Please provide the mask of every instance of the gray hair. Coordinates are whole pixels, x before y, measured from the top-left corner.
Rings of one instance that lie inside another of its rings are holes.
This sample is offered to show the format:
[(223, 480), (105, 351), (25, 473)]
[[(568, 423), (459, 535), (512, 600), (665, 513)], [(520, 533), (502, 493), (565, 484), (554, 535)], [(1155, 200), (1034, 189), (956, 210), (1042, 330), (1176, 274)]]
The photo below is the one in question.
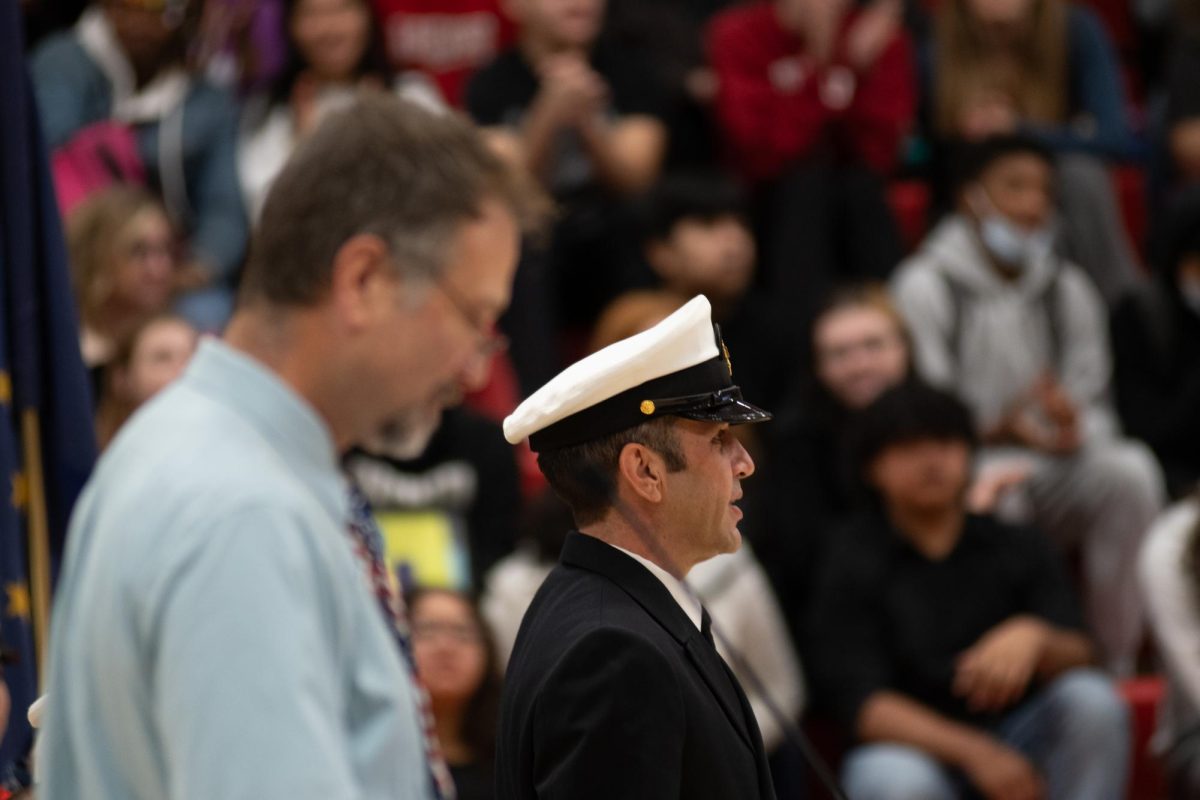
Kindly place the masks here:
[(329, 288), (333, 262), (339, 248), (351, 237), (366, 233), (378, 235), (388, 244), (403, 276), (434, 279), (441, 271), (458, 228), (479, 214), (481, 202), (492, 197), (506, 205), (523, 224), (531, 225), (540, 212), (541, 199), (526, 176), (493, 152), (473, 125), (457, 114), (433, 112), (379, 91), (363, 91), (349, 107), (328, 117), (295, 151), (268, 193), (242, 281), (241, 298), (244, 303), (262, 302), (281, 307), (314, 306)]

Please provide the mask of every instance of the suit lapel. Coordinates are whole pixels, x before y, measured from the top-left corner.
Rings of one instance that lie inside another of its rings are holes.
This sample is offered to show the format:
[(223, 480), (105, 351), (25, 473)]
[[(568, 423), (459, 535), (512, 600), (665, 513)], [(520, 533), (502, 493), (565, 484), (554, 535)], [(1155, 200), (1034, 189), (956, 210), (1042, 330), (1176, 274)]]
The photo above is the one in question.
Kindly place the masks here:
[(684, 649), (707, 684), (738, 734), (751, 750), (755, 750), (754, 744), (746, 727), (746, 717), (743, 711), (735, 679), (728, 670), (720, 656), (713, 647), (697, 634), (684, 643)]
[(590, 570), (610, 579), (627, 593), (682, 646), (739, 736), (754, 753), (758, 752), (747, 726), (746, 703), (735, 678), (713, 646), (707, 642), (658, 578), (632, 558), (594, 537), (574, 532), (568, 535), (561, 556), (562, 563)]

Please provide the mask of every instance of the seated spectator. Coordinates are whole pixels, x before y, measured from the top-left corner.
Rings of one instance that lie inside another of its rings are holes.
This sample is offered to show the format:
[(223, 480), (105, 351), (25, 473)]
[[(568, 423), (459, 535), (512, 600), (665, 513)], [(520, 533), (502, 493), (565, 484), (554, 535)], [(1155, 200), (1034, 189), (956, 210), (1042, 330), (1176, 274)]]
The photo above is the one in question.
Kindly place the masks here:
[(793, 376), (778, 365), (799, 363), (799, 348), (791, 309), (772, 301), (765, 292), (751, 288), (756, 266), (757, 249), (744, 197), (735, 183), (718, 173), (691, 172), (672, 175), (661, 181), (649, 195), (643, 222), (643, 255), (666, 290), (685, 299), (703, 293), (711, 303), (713, 321), (721, 326), (722, 336), (732, 352), (739, 353), (737, 382), (748, 396), (759, 397), (766, 408), (779, 408)]
[(183, 60), (201, 5), (200, 0), (146, 4), (123, 0), (99, 0), (85, 11), (75, 28), (46, 39), (31, 57), (31, 71), (47, 144), (58, 154), (73, 147), (84, 147), (80, 138), (94, 135), (99, 124), (133, 149), (150, 186), (162, 196), (171, 219), (185, 235), (185, 269), (180, 272), (184, 291), (176, 309), (204, 331), (220, 329), (232, 309), (233, 286), (246, 243), (247, 226), (238, 188), (235, 157), (236, 105), (232, 95), (190, 74)]
[(97, 441), (100, 448), (105, 448), (128, 418), (142, 405), (182, 374), (198, 344), (198, 334), (194, 327), (182, 317), (171, 314), (162, 314), (149, 319), (121, 343), (106, 373), (105, 385), (99, 398), (96, 417)]
[(712, 20), (708, 36), (709, 56), (717, 77), (716, 116), (732, 164), (760, 190), (765, 237), (765, 282), (795, 308), (811, 313), (810, 303), (826, 294), (834, 284), (849, 280), (886, 277), (902, 254), (898, 232), (885, 198), (884, 181), (896, 164), (901, 142), (914, 118), (916, 85), (910, 42), (901, 25), (901, 3), (897, 0), (875, 0), (860, 8), (845, 0), (764, 0), (727, 9)]
[(495, 796), (494, 785), (495, 744), (501, 691), (501, 679), (491, 635), (477, 607), (466, 595), (442, 590), (418, 590), (407, 599), (411, 625), (412, 651), (418, 676), (429, 695), (439, 742), (453, 777), (458, 800), (489, 800)]
[(1089, 7), (1061, 0), (949, 0), (939, 5), (925, 89), (937, 137), (950, 142), (978, 141), (993, 135), (1020, 132), (1037, 138), (1056, 155), (1064, 244), (1067, 255), (1087, 271), (1109, 304), (1138, 281), (1137, 259), (1122, 221), (1108, 164), (1137, 155), (1138, 149), (1130, 129), (1117, 56), (1101, 21)]
[(521, 536), (516, 550), (496, 563), (487, 575), (480, 605), (494, 636), (500, 669), (506, 668), (524, 615), (543, 581), (557, 563), (568, 531), (575, 528), (569, 507), (548, 487), (528, 502), (521, 518)]
[(856, 503), (845, 469), (845, 429), (850, 418), (888, 388), (907, 379), (912, 369), (907, 329), (881, 283), (852, 284), (833, 292), (819, 309), (812, 324), (810, 357), (794, 361), (800, 374), (792, 401), (782, 405), (773, 434), (767, 438), (769, 470), (765, 470), (765, 521), (755, 545), (769, 571), (794, 636), (799, 638), (818, 570), (828, 546), (828, 533), (855, 509)]
[(1155, 278), (1132, 291), (1114, 310), (1112, 322), (1116, 400), (1121, 419), (1130, 435), (1146, 440), (1162, 464), (1171, 496), (1188, 494), (1200, 479), (1200, 353), (1200, 185), (1180, 194), (1164, 215), (1166, 219)]
[(112, 361), (120, 344), (125, 341), (148, 319), (167, 310), (170, 304), (177, 274), (175, 236), (163, 208), (151, 194), (141, 188), (116, 186), (95, 195), (75, 210), (67, 221), (67, 237), (74, 292), (79, 309), (81, 349), (85, 365), (96, 370)]
[(466, 107), (477, 122), (489, 128), (497, 145), (524, 162), (552, 193), (562, 210), (550, 237), (546, 271), (559, 327), (587, 330), (601, 307), (636, 281), (635, 254), (630, 246), (629, 196), (647, 189), (657, 179), (667, 142), (659, 92), (647, 69), (628, 53), (614, 49), (599, 38), (605, 7), (603, 0), (581, 0), (567, 5), (551, 0), (514, 0), (508, 5), (519, 31), (517, 44), (475, 75), (467, 86)]
[(843, 783), (851, 800), (948, 800), (979, 795), (990, 798), (1080, 798), (1112, 800), (1123, 797), (1130, 748), (1127, 711), (1107, 677), (1087, 667), (1095, 654), (1081, 622), (1066, 574), (1043, 536), (966, 512), (963, 502), (976, 435), (968, 409), (953, 396), (911, 381), (886, 392), (860, 414), (854, 426), (854, 465), (875, 507), (841, 532), (823, 572), (812, 614), (808, 654), (814, 697), (819, 697), (856, 745), (843, 762)]
[(485, 66), (511, 45), (515, 37), (515, 27), (505, 12), (503, 0), (373, 0), (385, 36), (386, 54), (394, 70), (410, 74), (420, 74), (428, 80), (442, 102), (455, 107), (462, 106), (465, 84), (475, 71)]
[[(861, 506), (847, 464), (846, 432), (853, 415), (873, 402), (882, 392), (912, 377), (911, 343), (905, 322), (882, 284), (862, 283), (843, 286), (827, 297), (812, 323), (811, 352), (796, 370), (800, 373), (791, 401), (783, 404), (777, 426), (767, 440), (768, 458), (766, 521), (756, 547), (768, 570), (795, 637), (799, 638), (816, 577), (828, 548), (830, 534)], [(967, 497), (970, 510), (989, 513), (1002, 496), (1025, 477), (1024, 472), (1001, 466), (976, 471)]]
[(1167, 103), (1168, 147), (1175, 173), (1183, 183), (1200, 183), (1200, 2), (1190, 0), (1175, 4), (1174, 41), (1170, 49), (1167, 79)]
[(958, 195), (959, 208), (931, 233), (918, 252), (903, 264), (892, 282), (896, 301), (909, 326), (917, 370), (930, 383), (956, 391), (970, 406), (984, 442), (983, 463), (1008, 463), (1030, 471), (1022, 490), (1001, 511), (1033, 521), (1063, 547), (1080, 546), (1087, 618), (1100, 644), (1105, 665), (1116, 675), (1131, 675), (1143, 632), (1135, 566), (1140, 540), (1164, 501), (1161, 470), (1146, 446), (1120, 437), (1108, 396), (1111, 371), (1104, 303), (1086, 275), (1050, 247), (1053, 163), (1046, 148), (1031, 138), (1016, 135), (991, 138), (973, 148)]
[(1200, 662), (1196, 659), (1200, 648), (1200, 496), (1194, 495), (1169, 509), (1157, 520), (1148, 536), (1140, 558), (1141, 587), (1152, 629), (1165, 666), (1169, 684), (1168, 698), (1159, 715), (1158, 745), (1164, 760), (1172, 800), (1186, 800), (1200, 796)]
[[(312, 130), (326, 114), (351, 102), (358, 88), (386, 89), (393, 84), (369, 0), (287, 0), (284, 4), (287, 56), (285, 68), (270, 90), (248, 101), (238, 141), (238, 169), (246, 207), (252, 219), (257, 219), (269, 187), (300, 139)], [(436, 96), (405, 88), (403, 83), (397, 85), (398, 92), (410, 98), (437, 104)]]

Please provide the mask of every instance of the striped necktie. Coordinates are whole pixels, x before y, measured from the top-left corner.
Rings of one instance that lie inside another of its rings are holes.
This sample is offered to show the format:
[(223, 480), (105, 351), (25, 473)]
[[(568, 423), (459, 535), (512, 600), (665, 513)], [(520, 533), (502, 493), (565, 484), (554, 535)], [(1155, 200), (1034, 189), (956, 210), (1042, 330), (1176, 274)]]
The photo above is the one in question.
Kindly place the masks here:
[(350, 498), (350, 517), (348, 529), (355, 551), (363, 565), (370, 588), (377, 598), (386, 622), (393, 633), (402, 656), (413, 680), (423, 727), (426, 761), (435, 800), (456, 800), (456, 789), (437, 736), (435, 722), (428, 693), (418, 677), (413, 656), (407, 613), (403, 599), (397, 591), (389, 577), (383, 553), (383, 539), (365, 496), (353, 481), (347, 478)]

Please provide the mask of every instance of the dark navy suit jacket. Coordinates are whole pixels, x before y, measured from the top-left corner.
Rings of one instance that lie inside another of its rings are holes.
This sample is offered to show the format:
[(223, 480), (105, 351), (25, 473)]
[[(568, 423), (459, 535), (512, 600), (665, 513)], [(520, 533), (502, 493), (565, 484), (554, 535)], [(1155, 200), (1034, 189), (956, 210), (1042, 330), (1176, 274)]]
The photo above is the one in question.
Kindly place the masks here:
[(626, 554), (590, 536), (572, 532), (565, 543), (560, 562), (538, 592), (521, 625), (506, 676), (497, 750), (497, 797), (501, 800), (668, 800), (672, 799), (775, 800), (761, 737), (748, 702), (731, 671), (653, 573)]

